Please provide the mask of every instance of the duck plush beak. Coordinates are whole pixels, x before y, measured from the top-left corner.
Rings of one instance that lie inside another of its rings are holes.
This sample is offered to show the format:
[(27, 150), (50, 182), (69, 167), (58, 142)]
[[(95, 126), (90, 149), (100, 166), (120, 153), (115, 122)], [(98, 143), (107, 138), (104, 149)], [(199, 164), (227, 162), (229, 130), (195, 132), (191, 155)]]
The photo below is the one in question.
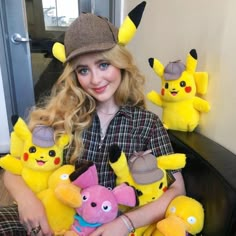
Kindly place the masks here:
[(173, 236), (173, 230), (175, 236), (185, 236), (188, 231), (189, 226), (183, 220), (178, 217), (174, 216), (169, 216), (169, 217), (157, 223), (157, 227), (160, 232), (165, 236)]

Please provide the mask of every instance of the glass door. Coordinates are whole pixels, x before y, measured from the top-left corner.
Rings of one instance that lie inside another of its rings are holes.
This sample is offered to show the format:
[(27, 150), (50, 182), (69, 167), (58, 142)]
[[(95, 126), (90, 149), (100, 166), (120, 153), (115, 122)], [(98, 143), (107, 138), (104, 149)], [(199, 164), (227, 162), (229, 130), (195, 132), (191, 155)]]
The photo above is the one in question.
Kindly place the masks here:
[(51, 51), (52, 46), (56, 41), (63, 42), (64, 37), (64, 33), (66, 29), (70, 24), (79, 14), (79, 7), (78, 0), (33, 0), (25, 0), (27, 20), (28, 29), (30, 38), (30, 46), (32, 66), (32, 77), (34, 89), (35, 99), (37, 103), (43, 96), (48, 94), (52, 86), (57, 79), (61, 73), (63, 66), (60, 62), (53, 58)]

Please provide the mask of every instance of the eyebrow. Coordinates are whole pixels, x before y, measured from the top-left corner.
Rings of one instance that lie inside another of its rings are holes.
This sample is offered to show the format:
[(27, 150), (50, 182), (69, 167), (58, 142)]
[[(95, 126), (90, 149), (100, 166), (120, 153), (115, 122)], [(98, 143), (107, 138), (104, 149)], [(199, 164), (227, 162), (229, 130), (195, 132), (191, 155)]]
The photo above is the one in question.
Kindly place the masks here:
[[(106, 59), (97, 59), (99, 60), (95, 61), (95, 65), (97, 65), (101, 63), (105, 63), (104, 62), (108, 63), (110, 62)], [(82, 67), (90, 67), (87, 65), (79, 64), (78, 63), (77, 68)]]

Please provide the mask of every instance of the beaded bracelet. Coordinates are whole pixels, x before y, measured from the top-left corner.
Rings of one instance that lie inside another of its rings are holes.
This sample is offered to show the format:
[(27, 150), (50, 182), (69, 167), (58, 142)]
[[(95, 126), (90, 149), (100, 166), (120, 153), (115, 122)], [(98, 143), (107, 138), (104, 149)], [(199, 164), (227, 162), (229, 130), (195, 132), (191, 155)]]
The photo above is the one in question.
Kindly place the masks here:
[(132, 221), (131, 220), (126, 214), (124, 214), (120, 216), (121, 220), (123, 221), (127, 228), (129, 232), (130, 233), (134, 233), (135, 232), (135, 228)]

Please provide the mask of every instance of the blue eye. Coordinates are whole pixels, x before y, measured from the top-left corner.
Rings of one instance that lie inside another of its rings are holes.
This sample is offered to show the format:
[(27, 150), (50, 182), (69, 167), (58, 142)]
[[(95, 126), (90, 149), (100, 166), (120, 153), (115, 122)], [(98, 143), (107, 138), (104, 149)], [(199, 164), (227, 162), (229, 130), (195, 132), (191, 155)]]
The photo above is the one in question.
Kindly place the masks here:
[(100, 69), (104, 70), (108, 68), (109, 64), (109, 63), (104, 62), (100, 64), (99, 65)]
[(88, 74), (88, 68), (81, 68), (77, 70), (77, 73), (82, 74), (80, 75), (84, 75)]

